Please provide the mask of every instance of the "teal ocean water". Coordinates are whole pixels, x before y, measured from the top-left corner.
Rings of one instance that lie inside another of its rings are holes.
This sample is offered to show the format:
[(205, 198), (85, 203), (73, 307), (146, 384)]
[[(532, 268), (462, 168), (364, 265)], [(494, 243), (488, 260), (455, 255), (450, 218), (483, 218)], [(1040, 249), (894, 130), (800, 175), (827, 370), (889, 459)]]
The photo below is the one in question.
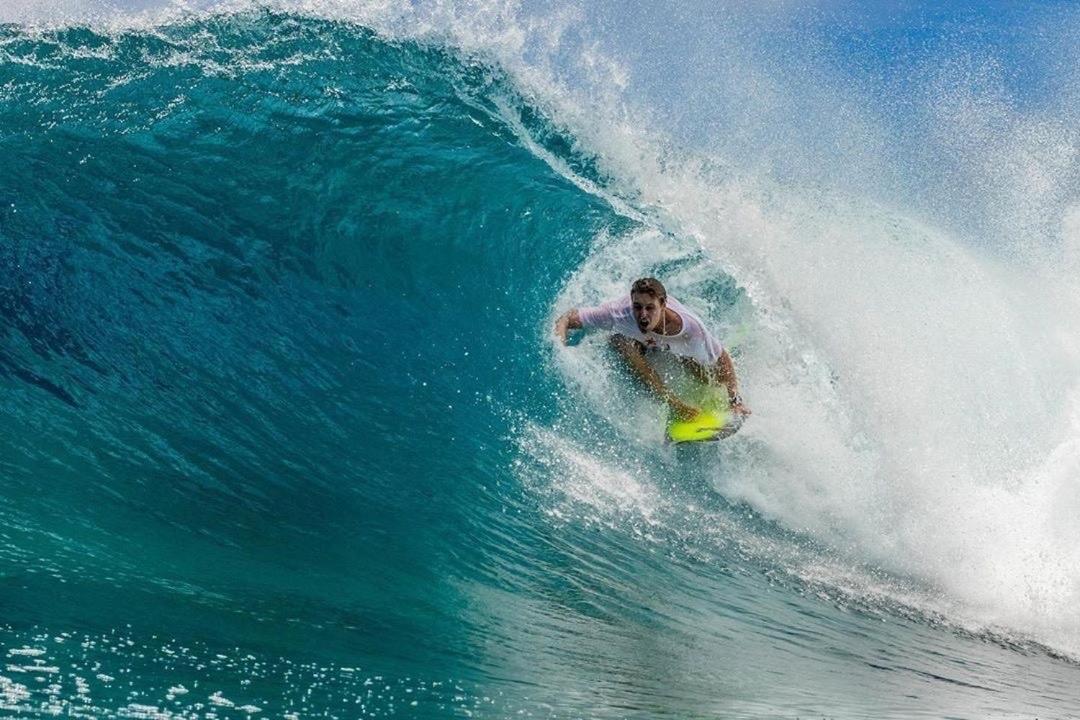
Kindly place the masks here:
[[(169, 718), (433, 718), (1080, 717), (1080, 324), (1080, 142), (1074, 8), (887, 22), (865, 13), (839, 23), (828, 9), (580, 6), (326, 3), (66, 15), (16, 3), (0, 31), (0, 708), (6, 716)], [(733, 354), (753, 416), (734, 438), (707, 446), (664, 448), (660, 408), (626, 382), (598, 335), (557, 348), (550, 324), (566, 308), (612, 297), (648, 273), (709, 321)]]

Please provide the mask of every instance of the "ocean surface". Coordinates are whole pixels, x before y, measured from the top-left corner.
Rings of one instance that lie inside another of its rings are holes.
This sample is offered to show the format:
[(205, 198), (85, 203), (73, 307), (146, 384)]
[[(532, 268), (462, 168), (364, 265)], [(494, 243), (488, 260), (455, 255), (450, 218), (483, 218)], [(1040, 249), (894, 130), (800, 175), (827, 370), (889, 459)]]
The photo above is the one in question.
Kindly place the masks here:
[[(1080, 42), (1077, 5), (960, 4), (513, 2), (15, 3), (0, 12), (0, 715), (100, 718), (1080, 718)], [(551, 323), (564, 309), (616, 297), (638, 276), (655, 275), (709, 323), (733, 355), (753, 417), (724, 443), (664, 447), (662, 410), (625, 378), (599, 334), (556, 345)]]

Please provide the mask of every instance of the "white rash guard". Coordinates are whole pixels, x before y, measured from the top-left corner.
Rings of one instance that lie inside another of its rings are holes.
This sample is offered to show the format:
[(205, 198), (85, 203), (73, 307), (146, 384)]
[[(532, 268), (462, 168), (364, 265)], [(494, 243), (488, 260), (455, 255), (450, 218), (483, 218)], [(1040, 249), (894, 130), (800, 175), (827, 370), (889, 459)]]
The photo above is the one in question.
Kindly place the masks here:
[(632, 310), (632, 301), (629, 296), (594, 307), (578, 308), (578, 316), (583, 327), (611, 330), (642, 343), (649, 349), (659, 349), (692, 359), (703, 365), (714, 365), (723, 352), (723, 346), (706, 328), (698, 317), (669, 295), (665, 304), (682, 319), (683, 328), (677, 335), (664, 335), (652, 332), (642, 333), (639, 329)]

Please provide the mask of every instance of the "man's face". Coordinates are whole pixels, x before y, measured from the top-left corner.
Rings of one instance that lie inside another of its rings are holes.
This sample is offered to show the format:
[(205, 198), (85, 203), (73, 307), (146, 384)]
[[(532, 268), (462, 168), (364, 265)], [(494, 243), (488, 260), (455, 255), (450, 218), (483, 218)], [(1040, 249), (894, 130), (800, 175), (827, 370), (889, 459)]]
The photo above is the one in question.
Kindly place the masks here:
[(656, 297), (648, 293), (632, 293), (631, 296), (633, 313), (639, 329), (643, 333), (657, 331), (664, 313), (664, 304)]

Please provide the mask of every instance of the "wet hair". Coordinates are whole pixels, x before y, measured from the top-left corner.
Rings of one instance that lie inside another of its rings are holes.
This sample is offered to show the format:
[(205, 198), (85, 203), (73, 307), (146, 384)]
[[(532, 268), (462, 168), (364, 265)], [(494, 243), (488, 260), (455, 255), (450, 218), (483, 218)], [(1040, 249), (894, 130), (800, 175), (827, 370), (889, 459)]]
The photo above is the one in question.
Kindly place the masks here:
[(631, 287), (631, 294), (642, 293), (651, 295), (661, 302), (665, 302), (667, 295), (665, 288), (659, 280), (651, 277), (647, 277), (636, 280)]

